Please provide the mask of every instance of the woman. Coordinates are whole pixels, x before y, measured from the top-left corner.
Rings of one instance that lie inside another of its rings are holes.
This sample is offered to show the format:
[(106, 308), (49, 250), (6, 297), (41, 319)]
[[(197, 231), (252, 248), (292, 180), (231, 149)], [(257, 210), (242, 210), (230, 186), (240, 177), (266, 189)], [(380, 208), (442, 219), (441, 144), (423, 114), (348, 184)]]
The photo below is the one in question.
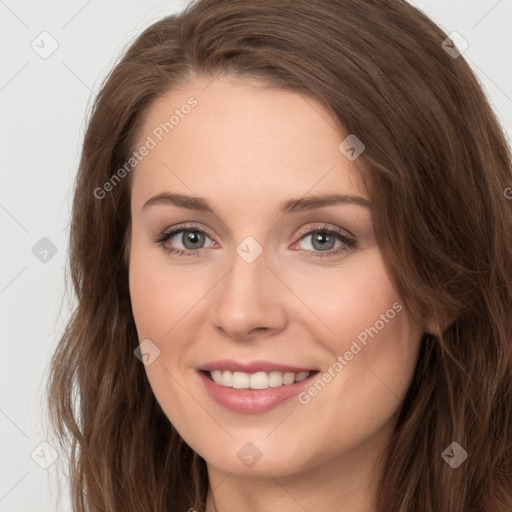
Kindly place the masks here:
[(353, 510), (373, 512), (512, 511), (512, 259), (511, 158), (505, 139), (477, 80), (448, 36), (416, 9), (402, 1), (287, 1), (200, 0), (149, 27), (131, 46), (105, 82), (97, 98), (86, 133), (75, 192), (70, 244), (70, 264), (78, 304), (53, 359), (48, 401), (57, 436), (71, 441), (70, 475), (74, 510), (114, 511)]

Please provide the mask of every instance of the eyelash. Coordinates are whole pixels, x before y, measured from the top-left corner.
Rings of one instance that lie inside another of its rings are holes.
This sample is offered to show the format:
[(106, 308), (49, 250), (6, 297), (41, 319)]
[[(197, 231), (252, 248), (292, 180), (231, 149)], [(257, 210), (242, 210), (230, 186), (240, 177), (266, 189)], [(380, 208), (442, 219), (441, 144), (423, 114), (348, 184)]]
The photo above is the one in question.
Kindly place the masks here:
[[(325, 225), (311, 229), (300, 235), (298, 242), (310, 235), (316, 233), (321, 233), (329, 235), (333, 235), (345, 245), (335, 249), (331, 249), (327, 251), (301, 250), (310, 253), (308, 257), (317, 258), (333, 257), (345, 251), (354, 250), (357, 246), (356, 239), (346, 235), (340, 231)], [(211, 239), (207, 232), (193, 225), (179, 225), (169, 232), (163, 232), (156, 237), (153, 241), (162, 247), (165, 252), (171, 254), (175, 254), (179, 256), (199, 256), (201, 248), (192, 251), (172, 248), (165, 245), (168, 240), (174, 237), (177, 233), (188, 231), (192, 232), (203, 233)]]

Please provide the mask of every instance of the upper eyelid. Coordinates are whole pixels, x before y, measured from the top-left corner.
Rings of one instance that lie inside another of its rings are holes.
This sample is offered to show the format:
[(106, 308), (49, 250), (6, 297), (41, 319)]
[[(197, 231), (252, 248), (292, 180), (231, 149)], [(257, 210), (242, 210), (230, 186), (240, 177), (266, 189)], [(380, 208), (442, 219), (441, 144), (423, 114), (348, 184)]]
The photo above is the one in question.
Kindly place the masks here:
[(329, 226), (328, 223), (321, 222), (317, 224), (322, 224), (322, 226), (314, 227), (311, 226), (307, 228), (304, 228), (304, 230), (300, 229), (298, 233), (299, 239), (306, 235), (310, 234), (315, 231), (330, 231), (339, 234), (344, 234), (339, 232), (343, 231), (346, 232), (346, 236), (356, 238), (356, 236), (345, 228), (334, 226)]

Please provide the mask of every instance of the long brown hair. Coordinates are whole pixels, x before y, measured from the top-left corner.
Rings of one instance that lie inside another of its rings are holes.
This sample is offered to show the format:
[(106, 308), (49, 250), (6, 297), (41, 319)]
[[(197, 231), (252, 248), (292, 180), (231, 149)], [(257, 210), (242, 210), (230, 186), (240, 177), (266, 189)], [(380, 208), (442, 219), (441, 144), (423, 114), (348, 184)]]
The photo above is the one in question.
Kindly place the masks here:
[[(70, 272), (77, 304), (52, 360), (48, 385), (48, 404), (54, 431), (68, 450), (73, 511), (186, 511), (191, 507), (204, 512), (208, 483), (205, 461), (187, 446), (159, 407), (149, 385), (143, 365), (133, 354), (139, 343), (130, 306), (126, 252), (130, 223), (130, 175), (116, 182), (102, 198), (95, 194), (132, 155), (144, 115), (157, 98), (198, 74), (213, 77), (222, 72), (260, 79), (270, 86), (292, 91), (320, 100), (344, 134), (355, 134), (365, 145), (362, 174), (373, 208), (375, 233), (389, 272), (408, 310), (421, 322), (429, 321), (432, 328), (424, 334), (416, 370), (384, 459), (384, 469), (378, 488), (375, 512), (468, 512), (510, 512), (512, 508), (512, 201), (506, 198), (512, 179), (511, 153), (494, 114), (465, 58), (446, 51), (446, 34), (417, 9), (400, 0), (299, 0), (276, 2), (269, 0), (201, 0), (147, 28), (132, 44), (104, 82), (91, 110), (77, 177), (70, 230)], [(470, 455), (456, 470), (440, 455), (455, 441)]]

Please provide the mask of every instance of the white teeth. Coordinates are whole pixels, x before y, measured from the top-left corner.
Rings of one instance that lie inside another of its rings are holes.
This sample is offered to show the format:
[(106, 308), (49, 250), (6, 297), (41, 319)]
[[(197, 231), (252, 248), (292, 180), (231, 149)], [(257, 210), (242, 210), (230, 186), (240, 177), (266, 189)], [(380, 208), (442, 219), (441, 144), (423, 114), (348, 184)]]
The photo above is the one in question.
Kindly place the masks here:
[(245, 389), (249, 388), (249, 374), (241, 372), (233, 372), (232, 383), (232, 387), (238, 389)]
[(268, 381), (269, 383), (269, 387), (279, 387), (283, 385), (283, 375), (281, 372), (277, 371), (273, 371), (269, 373)]
[(229, 371), (213, 370), (210, 374), (214, 382), (226, 387), (232, 387), (236, 389), (267, 389), (270, 387), (279, 387), (285, 385), (289, 385), (303, 381), (312, 373), (308, 371), (296, 373), (275, 371), (269, 372), (259, 372), (251, 374), (237, 371), (233, 372)]
[(233, 386), (233, 376), (231, 372), (221, 372), (222, 376), (220, 380), (215, 382), (224, 385), (222, 386), (231, 387)]
[(300, 382), (304, 380), (308, 377), (310, 372), (306, 372), (300, 372), (296, 374), (295, 378), (295, 382)]
[(283, 383), (286, 385), (290, 385), (294, 383), (295, 381), (295, 374), (291, 372), (286, 372), (283, 377)]
[(249, 382), (249, 387), (252, 389), (267, 389), (269, 386), (269, 376), (264, 372), (259, 372), (250, 375)]

